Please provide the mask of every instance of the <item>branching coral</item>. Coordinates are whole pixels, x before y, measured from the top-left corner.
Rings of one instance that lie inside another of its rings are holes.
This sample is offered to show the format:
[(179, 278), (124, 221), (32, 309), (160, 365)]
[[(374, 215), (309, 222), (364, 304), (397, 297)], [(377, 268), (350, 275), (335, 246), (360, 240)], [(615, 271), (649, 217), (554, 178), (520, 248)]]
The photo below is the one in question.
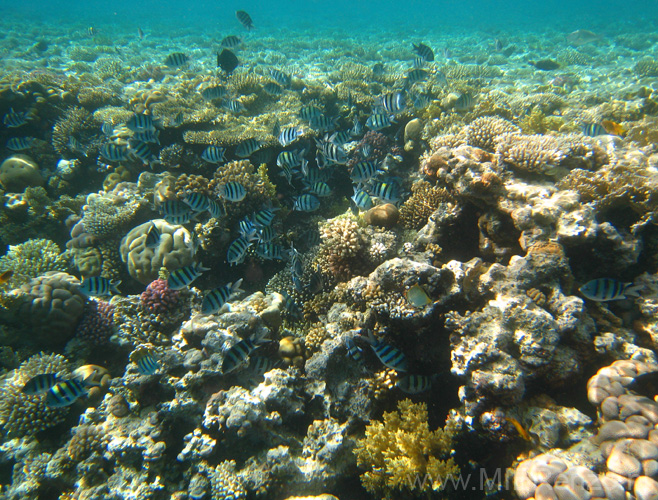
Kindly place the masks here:
[(413, 184), (412, 188), (412, 194), (404, 203), (400, 209), (400, 216), (402, 224), (408, 228), (415, 229), (419, 229), (425, 225), (428, 219), (434, 211), (438, 208), (440, 203), (455, 203), (454, 199), (446, 189), (431, 185), (429, 182), (421, 180)]
[(113, 195), (99, 195), (93, 194), (87, 197), (87, 204), (83, 209), (83, 214), (82, 223), (86, 231), (94, 236), (101, 237), (117, 236), (121, 233), (125, 226), (131, 222), (142, 205), (139, 201), (129, 201), (123, 198)]
[(471, 123), (465, 130), (465, 136), (467, 144), (493, 152), (496, 147), (496, 138), (506, 133), (512, 134), (516, 134), (521, 131), (516, 125), (504, 119), (493, 116), (479, 117)]
[(347, 216), (340, 216), (329, 220), (321, 226), (320, 231), (322, 242), (317, 260), (325, 274), (338, 281), (345, 281), (358, 274), (361, 266), (366, 260), (363, 252), (367, 249), (365, 235), (353, 217)]
[(34, 278), (49, 271), (64, 271), (68, 269), (70, 257), (66, 252), (62, 253), (59, 247), (52, 241), (45, 239), (32, 239), (18, 245), (11, 245), (6, 255), (0, 257), (0, 272), (9, 269), (13, 270), (14, 274), (27, 278)]
[(53, 128), (52, 139), (52, 144), (55, 150), (61, 155), (66, 158), (77, 155), (75, 151), (71, 148), (71, 138), (81, 142), (89, 136), (96, 127), (90, 113), (84, 109), (79, 107), (73, 107), (68, 110), (64, 116), (56, 122)]
[(367, 470), (361, 477), (362, 482), (367, 491), (376, 496), (382, 495), (386, 498), (394, 498), (398, 492), (401, 498), (415, 492), (438, 491), (450, 476), (458, 474), (459, 470), (453, 459), (449, 457), (457, 427), (454, 421), (448, 419), (444, 428), (433, 431), (429, 429), (427, 408), (425, 403), (415, 404), (406, 399), (398, 403), (398, 411), (383, 414), (383, 422), (375, 421), (366, 427), (365, 437), (359, 441), (355, 451), (357, 458), (357, 464)]

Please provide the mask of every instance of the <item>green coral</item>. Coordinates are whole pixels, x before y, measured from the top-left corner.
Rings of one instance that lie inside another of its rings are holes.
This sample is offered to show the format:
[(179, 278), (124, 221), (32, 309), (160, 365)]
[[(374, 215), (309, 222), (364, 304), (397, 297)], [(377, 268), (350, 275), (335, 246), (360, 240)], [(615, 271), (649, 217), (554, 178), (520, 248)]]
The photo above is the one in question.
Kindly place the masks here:
[(24, 278), (34, 278), (43, 274), (49, 271), (65, 271), (69, 268), (70, 256), (68, 252), (61, 252), (60, 248), (53, 241), (46, 239), (31, 239), (23, 243), (10, 246), (6, 255), (0, 257), (0, 272), (9, 269), (13, 270), (16, 276)]
[(407, 498), (415, 492), (425, 492), (441, 490), (441, 482), (459, 473), (459, 468), (449, 456), (458, 424), (448, 419), (444, 428), (433, 431), (429, 430), (427, 407), (425, 403), (414, 404), (408, 398), (398, 403), (398, 411), (383, 414), (383, 422), (374, 421), (366, 427), (365, 437), (359, 441), (355, 450), (358, 465), (367, 471), (361, 475), (361, 482), (369, 493), (386, 498)]

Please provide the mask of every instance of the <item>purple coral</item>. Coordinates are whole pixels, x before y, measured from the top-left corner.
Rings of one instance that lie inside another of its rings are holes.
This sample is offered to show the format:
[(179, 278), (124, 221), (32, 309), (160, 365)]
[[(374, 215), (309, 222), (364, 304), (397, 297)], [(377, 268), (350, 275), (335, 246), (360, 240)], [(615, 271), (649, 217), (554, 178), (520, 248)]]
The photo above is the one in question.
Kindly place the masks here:
[(156, 279), (149, 284), (146, 289), (141, 295), (141, 304), (143, 308), (150, 312), (157, 314), (163, 313), (174, 310), (179, 303), (179, 292), (169, 288), (167, 281), (162, 279)]
[(76, 329), (76, 336), (85, 341), (98, 345), (103, 345), (109, 343), (110, 338), (114, 332), (114, 306), (107, 302), (96, 300), (88, 300), (85, 304), (83, 315)]

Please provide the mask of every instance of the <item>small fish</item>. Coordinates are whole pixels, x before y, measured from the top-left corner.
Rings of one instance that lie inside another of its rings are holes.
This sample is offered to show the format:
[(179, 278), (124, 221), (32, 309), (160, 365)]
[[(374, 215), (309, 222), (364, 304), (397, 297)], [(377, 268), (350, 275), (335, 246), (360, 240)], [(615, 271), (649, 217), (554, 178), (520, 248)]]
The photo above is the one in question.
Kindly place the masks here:
[(608, 134), (615, 135), (621, 137), (625, 136), (626, 132), (625, 128), (620, 124), (611, 120), (601, 120), (601, 124), (605, 129)]
[(254, 226), (259, 227), (263, 227), (270, 226), (275, 218), (276, 214), (275, 212), (279, 210), (279, 208), (268, 208), (257, 211), (253, 214), (252, 219)]
[(91, 37), (93, 37), (97, 35), (98, 34), (98, 30), (95, 27), (91, 26), (87, 28), (87, 34)]
[(0, 285), (7, 284), (14, 274), (14, 272), (12, 269), (8, 269), (1, 272), (0, 273)]
[(260, 341), (249, 339), (243, 339), (226, 351), (222, 364), (222, 373), (225, 375), (234, 371), (246, 362), (250, 355), (258, 346), (258, 344), (263, 342), (261, 339)]
[(371, 160), (369, 161), (361, 161), (354, 164), (350, 173), (350, 177), (352, 181), (360, 183), (364, 183), (369, 181), (375, 177), (381, 172), (379, 169), (379, 163)]
[(8, 140), (6, 144), (7, 148), (13, 151), (22, 151), (31, 148), (35, 140), (35, 137), (15, 137)]
[(309, 105), (301, 108), (298, 114), (299, 118), (307, 121), (311, 121), (312, 119), (317, 118), (323, 116), (323, 112), (316, 106)]
[(227, 262), (231, 265), (239, 264), (243, 262), (246, 255), (247, 251), (252, 244), (252, 239), (242, 236), (232, 242), (229, 246), (227, 252)]
[(220, 43), (220, 46), (226, 48), (233, 48), (241, 44), (243, 40), (239, 37), (234, 35), (229, 35), (225, 37), (224, 37)]
[(405, 99), (401, 92), (390, 92), (382, 95), (380, 99), (382, 107), (389, 113), (397, 114), (403, 111), (406, 107)]
[(46, 404), (48, 407), (59, 408), (69, 406), (75, 402), (78, 399), (87, 395), (87, 391), (82, 382), (75, 379), (59, 382), (48, 390), (46, 394)]
[(30, 112), (17, 112), (10, 108), (9, 112), (5, 115), (3, 121), (6, 126), (10, 128), (17, 128), (27, 123), (30, 119)]
[(266, 243), (260, 243), (256, 245), (255, 252), (260, 258), (267, 260), (284, 260), (284, 255), (285, 251), (280, 245), (270, 242)]
[(204, 268), (201, 264), (196, 263), (189, 266), (182, 267), (171, 272), (167, 280), (169, 288), (173, 290), (179, 290), (188, 286), (205, 272), (211, 270), (208, 268)]
[(598, 278), (590, 281), (584, 284), (579, 290), (585, 297), (591, 300), (601, 302), (617, 300), (622, 300), (628, 298), (627, 296), (635, 297), (639, 296), (638, 292), (644, 287), (641, 285), (635, 285), (632, 283), (624, 283), (614, 279), (608, 278)]
[(350, 337), (345, 342), (347, 353), (352, 359), (358, 363), (362, 363), (364, 358), (363, 353), (363, 349), (355, 344), (354, 338)]
[(532, 61), (528, 61), (529, 64), (533, 66), (537, 69), (543, 71), (552, 71), (560, 68), (560, 64), (553, 60), (549, 59), (542, 59), (544, 60)]
[(374, 205), (370, 196), (365, 190), (354, 187), (354, 193), (351, 199), (353, 209), (352, 211), (357, 216), (360, 209), (368, 211)]
[(363, 134), (363, 129), (364, 125), (357, 119), (355, 119), (352, 127), (349, 132), (352, 137), (357, 137)]
[(256, 229), (253, 223), (250, 219), (245, 217), (245, 218), (239, 221), (238, 226), (238, 232), (242, 236), (249, 238), (256, 233)]
[(151, 352), (147, 350), (143, 350), (137, 354), (133, 357), (132, 361), (136, 364), (138, 372), (142, 375), (149, 376), (155, 374), (159, 368), (160, 365)]
[(154, 130), (156, 127), (156, 123), (152, 115), (134, 113), (131, 117), (126, 123), (127, 128), (134, 132), (141, 132), (150, 130)]
[(243, 158), (249, 157), (263, 146), (262, 142), (257, 139), (253, 138), (249, 138), (242, 142), (238, 145), (235, 151), (236, 156)]
[(413, 51), (424, 60), (428, 62), (432, 62), (435, 58), (433, 50), (428, 46), (422, 43), (416, 44), (412, 44)]
[(246, 197), (247, 193), (246, 189), (243, 185), (236, 181), (230, 181), (224, 185), (220, 186), (219, 192), (220, 196), (229, 201), (236, 203), (242, 201)]
[(262, 244), (270, 242), (275, 239), (278, 235), (276, 229), (272, 226), (267, 226), (269, 227), (264, 227), (258, 230), (257, 233), (258, 242)]
[(433, 302), (423, 287), (417, 284), (415, 284), (405, 291), (404, 295), (407, 301), (410, 304), (415, 307), (420, 308), (433, 303)]
[(424, 81), (429, 77), (429, 73), (427, 70), (419, 68), (410, 70), (406, 75), (405, 80), (405, 86), (409, 87), (419, 82)]
[(225, 154), (226, 150), (225, 148), (213, 145), (209, 145), (201, 154), (201, 158), (206, 161), (212, 164), (217, 164), (225, 161)]
[(303, 277), (304, 270), (303, 263), (300, 254), (291, 244), (291, 248), (288, 254), (289, 255), (289, 259), (291, 271), (292, 274), (299, 278)]
[(599, 123), (589, 123), (581, 125), (581, 129), (583, 134), (589, 137), (595, 137), (608, 134), (607, 130)]
[(408, 369), (408, 362), (404, 353), (397, 348), (373, 337), (371, 332), (369, 340), (370, 345), (378, 359), (387, 367), (397, 371), (406, 372)]
[(470, 109), (474, 106), (474, 99), (472, 95), (468, 93), (462, 93), (455, 102), (454, 106), (456, 110), (463, 111)]
[(372, 185), (372, 189), (371, 191), (372, 195), (386, 202), (396, 204), (401, 198), (400, 187), (397, 183), (393, 182), (378, 181), (374, 181)]
[(166, 200), (159, 205), (159, 211), (166, 216), (179, 216), (192, 213), (190, 206), (181, 201), (177, 200)]
[(280, 144), (284, 147), (286, 147), (295, 141), (303, 135), (303, 131), (297, 127), (284, 127), (278, 136), (278, 140)]
[(315, 195), (319, 197), (327, 197), (332, 195), (332, 191), (329, 185), (325, 182), (321, 181), (319, 181), (309, 184), (307, 188), (310, 193)]
[(99, 152), (102, 157), (110, 161), (123, 161), (128, 159), (129, 152), (127, 147), (122, 145), (118, 145), (114, 143), (107, 143), (102, 145)]
[(360, 153), (362, 157), (366, 159), (371, 155), (372, 151), (372, 145), (368, 144), (364, 144), (360, 149)]
[(653, 371), (636, 376), (625, 388), (653, 400), (656, 395), (658, 395), (658, 371)]
[(504, 420), (512, 424), (521, 437), (525, 440), (530, 442), (533, 441), (532, 438), (528, 432), (518, 420), (512, 417), (503, 417)]
[(278, 96), (282, 94), (283, 93), (283, 89), (281, 86), (274, 82), (267, 82), (263, 87), (265, 91), (269, 94), (274, 96)]
[(590, 43), (597, 42), (602, 40), (601, 36), (592, 32), (592, 31), (582, 29), (573, 32), (567, 35), (566, 39), (569, 44), (576, 47)]
[(149, 164), (157, 160), (155, 156), (154, 156), (148, 143), (135, 140), (131, 139), (129, 142), (129, 147), (130, 153), (139, 159), (145, 164)]
[(316, 265), (315, 269), (311, 274), (308, 284), (304, 287), (307, 292), (313, 295), (320, 293), (324, 288), (325, 281), (319, 265)]
[(218, 219), (226, 215), (226, 211), (224, 210), (223, 206), (216, 201), (209, 198), (208, 206), (208, 210), (212, 218)]
[(396, 386), (406, 393), (411, 394), (417, 394), (425, 392), (431, 388), (433, 378), (425, 375), (411, 374), (407, 374), (397, 381)]
[(202, 303), (201, 310), (202, 314), (216, 314), (223, 306), (237, 295), (244, 292), (240, 287), (242, 280), (242, 278), (234, 283), (229, 283), (221, 287), (213, 289), (205, 295)]
[(427, 61), (422, 57), (421, 56), (417, 56), (413, 59), (412, 64), (412, 68), (416, 69), (417, 68), (421, 68), (425, 67)]
[(261, 376), (275, 368), (276, 368), (281, 364), (280, 360), (276, 360), (263, 356), (251, 356), (249, 364), (248, 369), (253, 375), (257, 376)]
[(175, 116), (173, 120), (173, 126), (176, 127), (180, 127), (184, 122), (184, 113), (179, 111)]
[(167, 56), (164, 62), (165, 65), (171, 68), (177, 68), (182, 66), (188, 63), (189, 58), (186, 54), (179, 52), (174, 52)]
[(21, 390), (24, 394), (30, 395), (41, 394), (47, 391), (56, 385), (60, 381), (60, 377), (56, 374), (52, 373), (47, 373), (43, 374), (39, 374), (30, 379), (23, 387)]
[(372, 130), (377, 131), (381, 130), (390, 126), (394, 123), (396, 123), (393, 115), (389, 115), (382, 113), (372, 113), (368, 118), (365, 124), (368, 128)]
[(191, 211), (181, 214), (177, 215), (164, 215), (165, 221), (171, 224), (179, 225), (183, 225), (195, 220), (198, 214)]
[(133, 134), (133, 139), (142, 142), (149, 143), (153, 143), (160, 144), (159, 137), (160, 131), (156, 129), (154, 130), (147, 130), (135, 132)]
[(108, 137), (111, 137), (114, 133), (114, 128), (112, 124), (107, 122), (104, 122), (101, 126), (101, 130), (104, 135)]
[(252, 19), (248, 13), (246, 11), (242, 10), (237, 10), (236, 13), (236, 17), (241, 24), (248, 30), (250, 30), (255, 27), (254, 26)]
[(320, 207), (320, 202), (314, 195), (308, 194), (303, 194), (294, 199), (293, 211), (313, 212)]
[(339, 131), (335, 132), (329, 137), (329, 141), (339, 146), (342, 146), (352, 140), (352, 136), (351, 132), (346, 130), (347, 131)]
[(247, 111), (245, 106), (240, 100), (236, 99), (229, 99), (222, 104), (221, 106), (235, 114), (239, 114), (239, 113)]
[(79, 288), (80, 292), (87, 296), (107, 296), (112, 294), (112, 292), (116, 293), (120, 293), (117, 287), (121, 282), (119, 281), (115, 282), (107, 278), (101, 277), (89, 277), (83, 281)]
[(228, 93), (228, 89), (226, 87), (219, 85), (212, 85), (204, 88), (200, 91), (201, 96), (206, 100), (211, 101), (217, 99), (223, 98)]
[(297, 304), (291, 296), (285, 292), (281, 292), (284, 299), (284, 303), (283, 301), (285, 315), (289, 318), (294, 321), (298, 321), (303, 318), (303, 314), (301, 310)]
[(139, 39), (144, 39), (145, 34), (144, 34), (143, 30), (139, 27), (137, 29), (137, 34)]
[(322, 132), (330, 131), (336, 129), (336, 118), (328, 117), (324, 114), (319, 116), (311, 118), (310, 122), (310, 127), (317, 131)]
[(414, 109), (418, 110), (426, 107), (430, 104), (432, 100), (432, 95), (425, 93), (418, 93), (410, 92), (408, 94), (412, 101)]
[(146, 234), (145, 243), (145, 248), (154, 248), (158, 247), (160, 243), (161, 233), (155, 224), (151, 222), (151, 225), (148, 230)]
[(280, 85), (285, 88), (290, 86), (291, 82), (291, 77), (287, 74), (282, 71), (275, 68), (270, 68), (269, 72), (271, 77)]
[(224, 49), (219, 53), (217, 55), (217, 67), (221, 68), (221, 70), (230, 75), (239, 65), (239, 61), (237, 57), (233, 52), (228, 49)]
[(346, 151), (342, 147), (330, 142), (324, 142), (316, 141), (320, 153), (328, 160), (334, 163), (339, 164), (343, 164), (347, 162), (348, 157)]
[(194, 212), (202, 212), (208, 210), (209, 204), (209, 200), (208, 196), (198, 192), (194, 192), (185, 196), (182, 201), (191, 208)]

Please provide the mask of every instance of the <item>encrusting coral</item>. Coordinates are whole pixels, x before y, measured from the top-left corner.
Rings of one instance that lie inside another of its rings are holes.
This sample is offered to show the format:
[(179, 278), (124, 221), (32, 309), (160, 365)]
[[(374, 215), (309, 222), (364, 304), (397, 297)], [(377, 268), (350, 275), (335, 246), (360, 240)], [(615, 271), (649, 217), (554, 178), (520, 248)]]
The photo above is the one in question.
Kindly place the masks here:
[(414, 404), (408, 399), (398, 402), (398, 411), (383, 414), (383, 421), (374, 421), (366, 427), (365, 437), (359, 441), (354, 451), (357, 457), (357, 464), (367, 470), (361, 477), (362, 482), (367, 491), (374, 495), (390, 498), (404, 498), (408, 494), (438, 490), (443, 487), (442, 482), (459, 473), (459, 469), (453, 459), (449, 457), (455, 435), (458, 429), (456, 423), (452, 420), (448, 419), (444, 428), (433, 431), (429, 430), (427, 407), (425, 403)]

